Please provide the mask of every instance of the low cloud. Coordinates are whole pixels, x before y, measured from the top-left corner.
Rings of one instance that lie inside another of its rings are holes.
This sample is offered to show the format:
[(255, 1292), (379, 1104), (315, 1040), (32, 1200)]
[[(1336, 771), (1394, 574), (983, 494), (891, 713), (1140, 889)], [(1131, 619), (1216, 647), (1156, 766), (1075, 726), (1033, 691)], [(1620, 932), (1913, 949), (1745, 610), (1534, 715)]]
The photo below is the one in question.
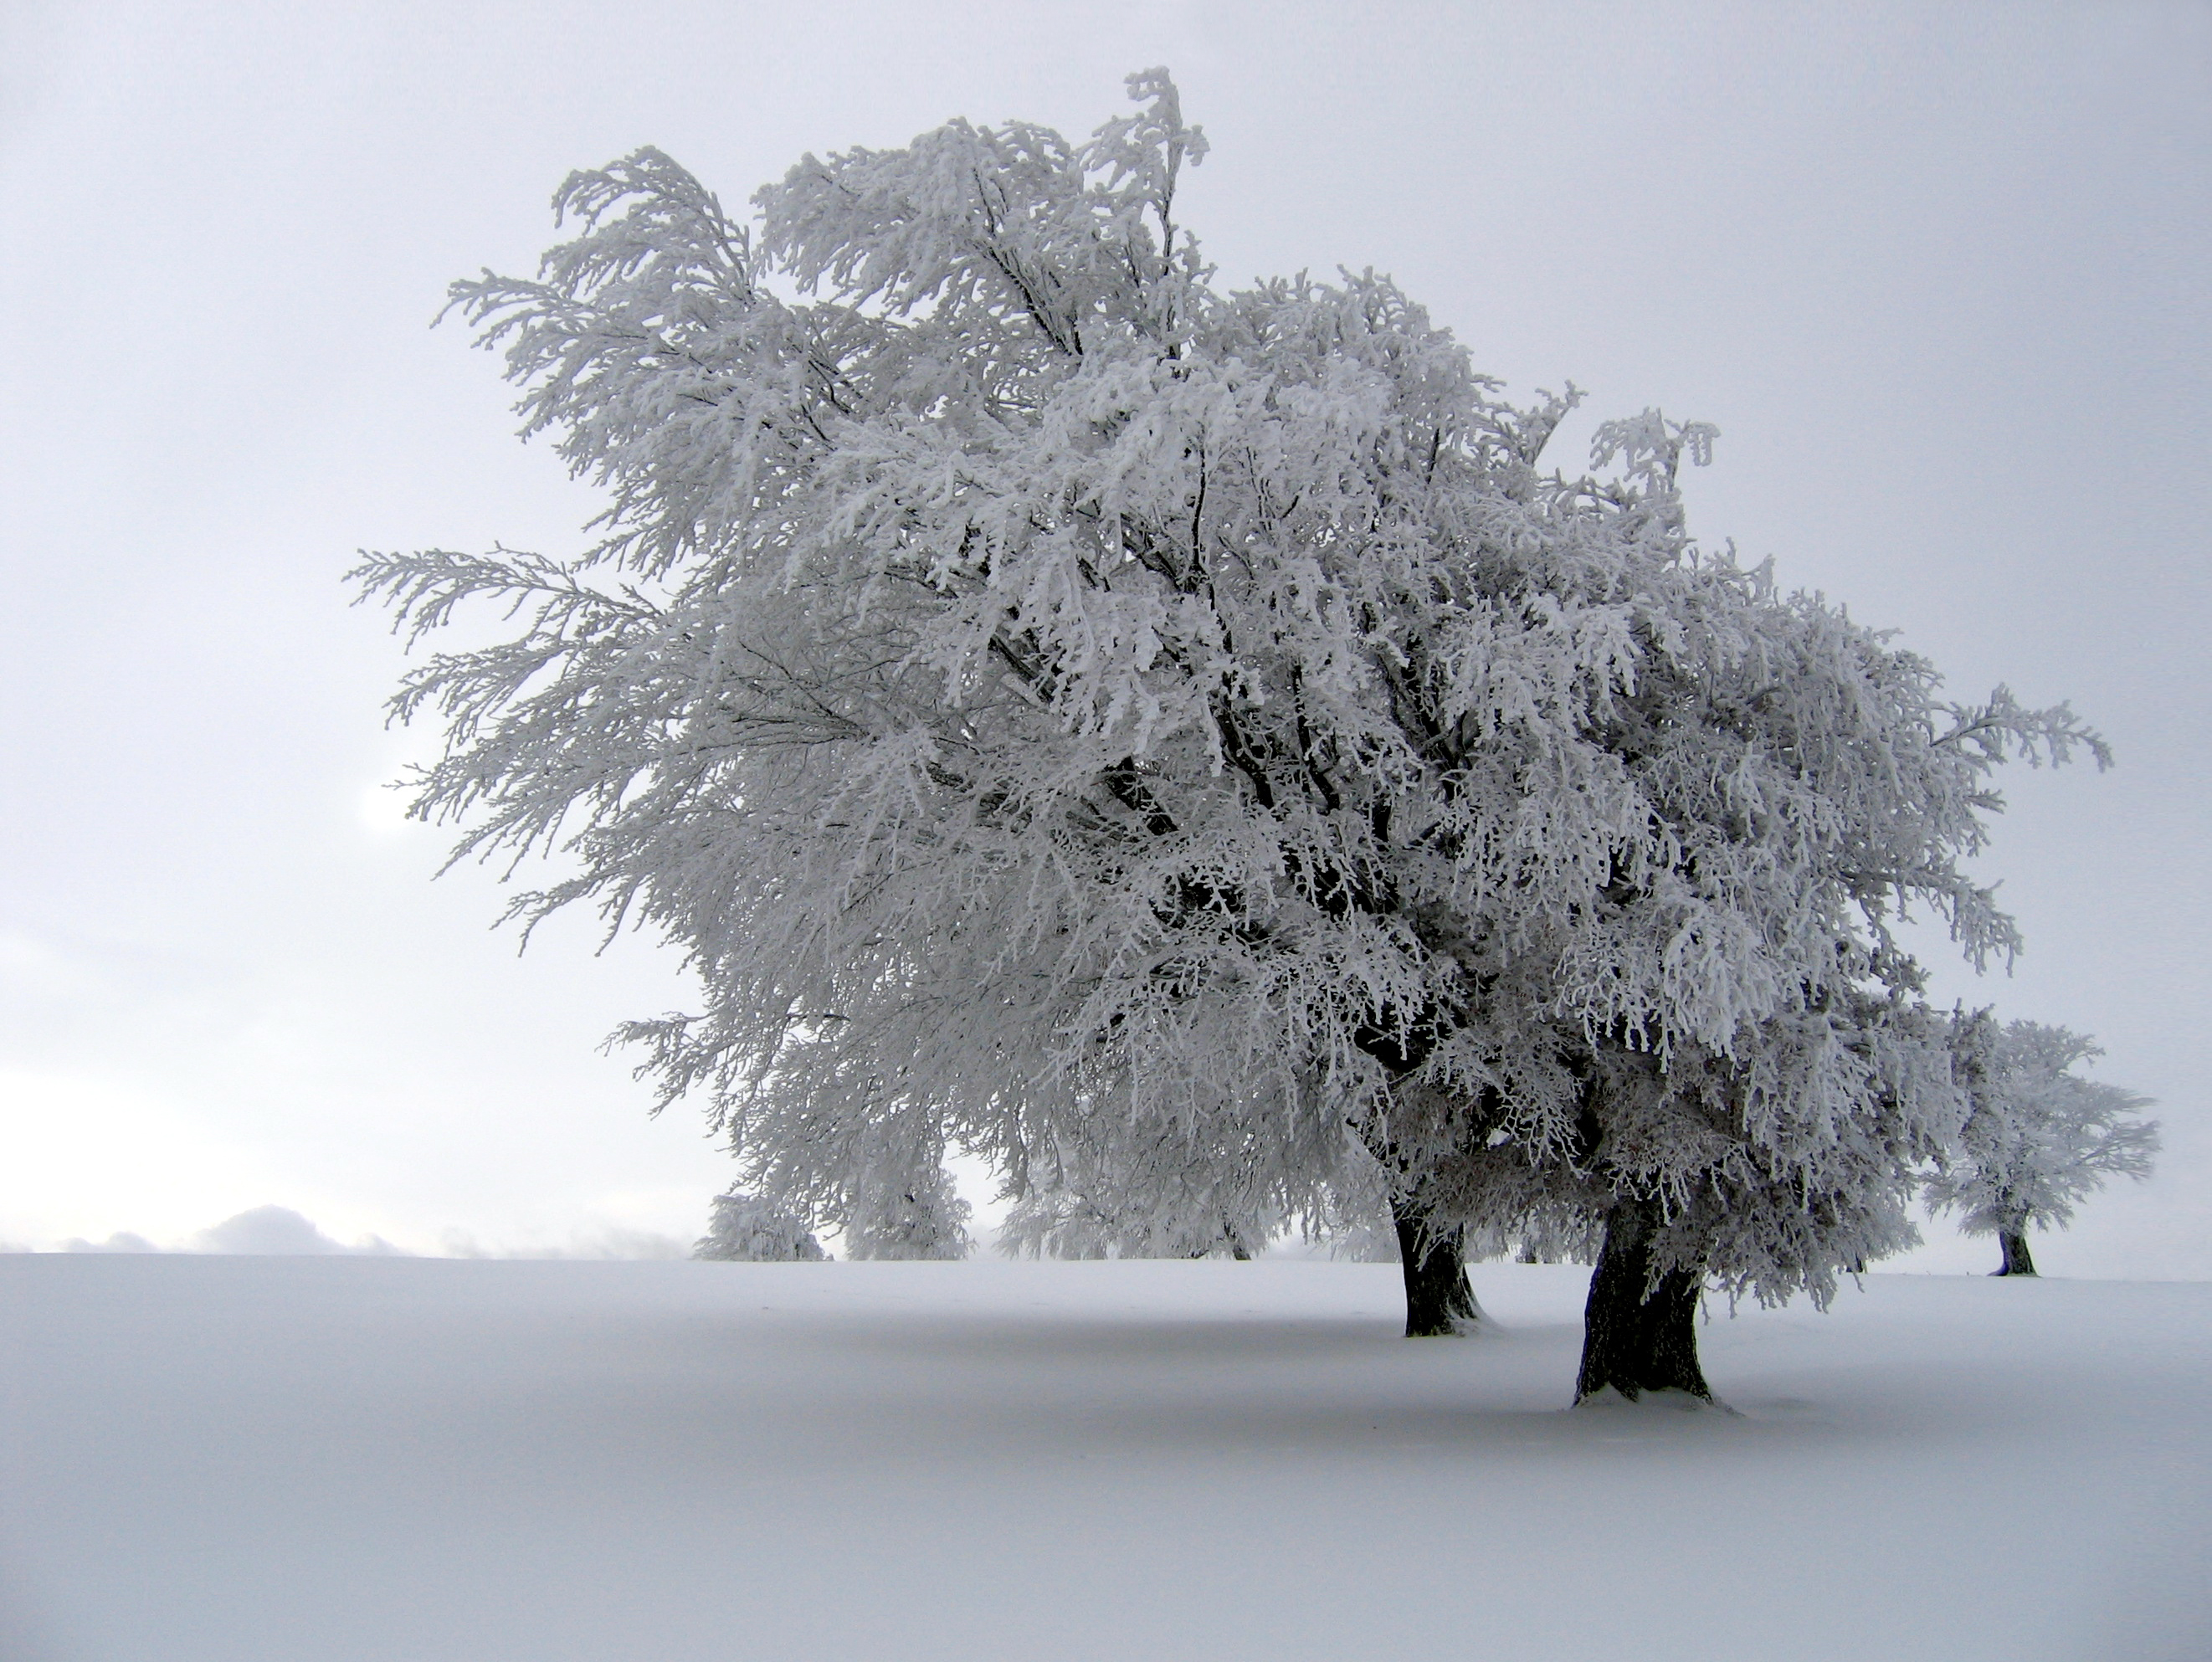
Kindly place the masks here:
[(67, 1253), (157, 1253), (164, 1250), (146, 1238), (133, 1232), (121, 1231), (111, 1234), (106, 1240), (98, 1242), (74, 1237), (63, 1242), (59, 1250)]
[(622, 1260), (682, 1259), (690, 1258), (693, 1242), (668, 1235), (615, 1225), (604, 1225), (587, 1230), (578, 1230), (563, 1245), (538, 1245), (520, 1247), (487, 1246), (465, 1232), (449, 1229), (440, 1241), (444, 1255), (461, 1259)]
[[(293, 1209), (270, 1204), (240, 1212), (173, 1246), (163, 1246), (134, 1231), (118, 1231), (101, 1241), (74, 1237), (58, 1244), (58, 1251), (74, 1253), (170, 1253), (267, 1256), (422, 1256), (373, 1234), (349, 1245), (325, 1233), (314, 1222)], [(477, 1259), (657, 1260), (689, 1259), (692, 1240), (613, 1223), (596, 1222), (574, 1230), (564, 1243), (516, 1246), (485, 1243), (463, 1230), (446, 1230), (434, 1255)]]
[(178, 1253), (220, 1255), (292, 1256), (308, 1255), (408, 1256), (404, 1250), (374, 1234), (349, 1246), (324, 1234), (310, 1219), (289, 1208), (270, 1204), (248, 1210), (201, 1231), (176, 1248), (163, 1248), (136, 1232), (120, 1231), (99, 1242), (75, 1237), (60, 1244), (64, 1253)]
[(198, 1234), (185, 1250), (205, 1253), (246, 1255), (405, 1255), (403, 1250), (374, 1234), (350, 1246), (325, 1234), (313, 1222), (295, 1210), (271, 1204), (245, 1211)]

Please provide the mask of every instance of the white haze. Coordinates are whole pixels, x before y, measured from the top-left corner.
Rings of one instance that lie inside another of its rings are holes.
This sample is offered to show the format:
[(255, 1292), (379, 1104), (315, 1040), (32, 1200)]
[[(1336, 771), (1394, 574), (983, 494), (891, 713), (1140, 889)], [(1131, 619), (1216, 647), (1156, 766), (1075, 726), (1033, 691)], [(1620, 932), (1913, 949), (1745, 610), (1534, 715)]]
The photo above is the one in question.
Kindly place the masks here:
[[(132, 1231), (118, 1231), (98, 1241), (74, 1236), (59, 1243), (58, 1251), (74, 1253), (188, 1253), (203, 1255), (311, 1257), (344, 1255), (385, 1257), (416, 1255), (373, 1234), (348, 1244), (326, 1234), (314, 1222), (288, 1208), (272, 1204), (250, 1209), (166, 1246)], [(463, 1259), (514, 1258), (600, 1260), (684, 1259), (690, 1256), (694, 1242), (646, 1231), (603, 1226), (574, 1232), (566, 1242), (536, 1244), (519, 1249), (492, 1249), (462, 1231), (448, 1230), (437, 1240), (435, 1255)]]
[[(1691, 481), (1692, 525), (1904, 632), (1969, 697), (2005, 679), (2030, 703), (2068, 698), (2115, 742), (2118, 769), (2018, 777), (1990, 866), (2030, 944), (2010, 980), (1947, 971), (1941, 993), (2098, 1034), (2100, 1077), (2158, 1099), (2167, 1143), (2156, 1179), (2097, 1195), (2038, 1258), (2060, 1274), (2212, 1276), (2204, 954), (2208, 584), (2197, 490), (2207, 422), (2208, 22), (2202, 9), (1637, 8), (1004, 7), (137, 6), (31, 3), (0, 20), (0, 531), (9, 809), (0, 830), (0, 1239), (42, 1248), (131, 1234), (173, 1247), (255, 1208), (290, 1208), (320, 1240), (496, 1253), (689, 1241), (728, 1166), (681, 1107), (653, 1122), (623, 1060), (595, 1049), (617, 1020), (684, 1004), (687, 992), (649, 944), (556, 925), (518, 961), (491, 872), (428, 881), (442, 844), (377, 791), (420, 743), (380, 727), (398, 649), (336, 580), (359, 548), (572, 548), (592, 503), (542, 451), (517, 447), (494, 364), (426, 323), (453, 276), (525, 267), (554, 235), (544, 203), (564, 173), (655, 143), (736, 203), (806, 149), (896, 144), (957, 112), (1085, 130), (1119, 105), (1122, 74), (1166, 62), (1215, 148), (1186, 185), (1185, 210), (1227, 279), (1345, 264), (1389, 270), (1518, 393), (1575, 379), (1602, 414), (1657, 404), (1722, 428), (1716, 464)], [(1983, 1269), (1991, 1250), (1937, 1225), (1917, 1265)]]

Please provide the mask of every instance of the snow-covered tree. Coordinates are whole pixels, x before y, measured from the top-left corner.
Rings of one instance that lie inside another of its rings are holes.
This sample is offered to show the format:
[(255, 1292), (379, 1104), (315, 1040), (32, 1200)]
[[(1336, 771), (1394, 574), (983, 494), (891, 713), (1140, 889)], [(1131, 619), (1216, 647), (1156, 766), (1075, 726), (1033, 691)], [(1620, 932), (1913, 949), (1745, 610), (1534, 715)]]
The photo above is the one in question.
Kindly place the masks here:
[(2010, 754), (2056, 761), (2090, 738), (2066, 711), (1946, 704), (1926, 664), (1686, 534), (1674, 475), (1713, 435), (1653, 414), (1601, 428), (1592, 478), (1543, 471), (1539, 458), (1575, 394), (1513, 405), (1389, 280), (1368, 273), (1219, 292), (1174, 212), (1178, 179), (1205, 147), (1159, 70), (1131, 79), (1139, 111), (1078, 143), (1033, 125), (951, 124), (899, 150), (809, 157), (758, 196), (751, 227), (658, 151), (569, 179), (555, 201), (579, 227), (530, 281), (486, 274), (453, 292), (521, 389), (524, 423), (607, 493), (599, 541), (570, 561), (507, 552), (369, 556), (356, 574), (420, 639), (478, 597), (524, 618), (510, 641), (434, 656), (409, 676), (394, 708), (444, 719), (447, 752), (422, 778), (413, 811), (465, 827), (455, 858), (566, 851), (571, 874), (514, 906), (526, 923), (582, 902), (678, 943), (704, 992), (699, 1013), (631, 1025), (665, 1101), (702, 1088), (760, 1192), (874, 1239), (868, 1208), (926, 1194), (951, 1147), (988, 1161), (1050, 1241), (1095, 1213), (1098, 1241), (1312, 1217), (1379, 1169), (1403, 1244), (1412, 1331), (1450, 1327), (1467, 1236), (1601, 1240), (1591, 1331), (1616, 1336), (1585, 1388), (1702, 1387), (1688, 1317), (1705, 1279), (1777, 1297), (1905, 1239), (1905, 1175), (1961, 1112), (1947, 1072), (1923, 1066), (1913, 965), (1890, 931), (1908, 904), (1935, 912), (1977, 958), (2012, 949), (2011, 925), (1960, 869), (1997, 804), (1985, 776)]
[(2114, 1084), (2082, 1077), (2074, 1069), (2104, 1052), (2092, 1039), (2063, 1028), (2019, 1020), (2001, 1027), (1986, 1010), (1958, 1017), (1955, 1045), (1971, 1108), (1955, 1144), (1944, 1151), (1926, 1192), (1931, 1211), (1957, 1209), (1966, 1233), (1996, 1234), (2002, 1256), (1998, 1275), (2036, 1275), (2027, 1241), (2028, 1228), (2065, 1226), (2075, 1204), (2113, 1175), (2148, 1178), (2160, 1145), (2158, 1123), (2139, 1117), (2151, 1101)]
[[(896, 1115), (862, 1140), (830, 1194), (817, 1203), (817, 1210), (841, 1228), (847, 1255), (860, 1259), (959, 1259), (967, 1257), (972, 1246), (965, 1227), (972, 1209), (959, 1195), (945, 1165), (939, 1132), (911, 1108)], [(785, 1192), (805, 1192), (799, 1185), (787, 1184)]]
[(1027, 1184), (1000, 1228), (999, 1247), (1008, 1254), (1080, 1259), (1229, 1257), (1247, 1259), (1285, 1225), (1284, 1216), (1256, 1197), (1249, 1174), (1227, 1160), (1194, 1161), (1182, 1143), (1163, 1137), (1139, 1121), (1091, 1121), (1080, 1137), (1064, 1135), (1030, 1152)]
[(735, 1188), (713, 1199), (708, 1232), (695, 1244), (692, 1256), (696, 1259), (749, 1262), (820, 1261), (827, 1256), (805, 1220), (759, 1196)]

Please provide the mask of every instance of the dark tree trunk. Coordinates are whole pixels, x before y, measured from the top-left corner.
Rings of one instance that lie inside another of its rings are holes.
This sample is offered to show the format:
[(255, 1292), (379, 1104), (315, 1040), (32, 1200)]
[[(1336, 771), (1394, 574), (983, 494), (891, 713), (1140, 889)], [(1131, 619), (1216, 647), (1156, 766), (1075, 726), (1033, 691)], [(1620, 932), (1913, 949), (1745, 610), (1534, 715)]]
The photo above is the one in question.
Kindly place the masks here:
[(1623, 1198), (1608, 1216), (1598, 1265), (1593, 1273), (1585, 1314), (1585, 1339), (1576, 1394), (1577, 1403), (1609, 1386), (1631, 1401), (1649, 1391), (1675, 1389), (1711, 1402), (1712, 1395), (1698, 1361), (1695, 1325), (1702, 1277), (1694, 1271), (1674, 1270), (1650, 1283), (1651, 1243), (1662, 1217), (1654, 1201)]
[(1465, 1268), (1463, 1228), (1434, 1229), (1427, 1215), (1408, 1203), (1393, 1201), (1393, 1216), (1400, 1248), (1407, 1303), (1406, 1336), (1410, 1337), (1449, 1336), (1472, 1331), (1482, 1318)]
[(2021, 1276), (2035, 1277), (2038, 1273), (2030, 1253), (2023, 1224), (2018, 1228), (2000, 1229), (1999, 1238), (2002, 1256), (2002, 1266), (1992, 1274), (1999, 1276)]

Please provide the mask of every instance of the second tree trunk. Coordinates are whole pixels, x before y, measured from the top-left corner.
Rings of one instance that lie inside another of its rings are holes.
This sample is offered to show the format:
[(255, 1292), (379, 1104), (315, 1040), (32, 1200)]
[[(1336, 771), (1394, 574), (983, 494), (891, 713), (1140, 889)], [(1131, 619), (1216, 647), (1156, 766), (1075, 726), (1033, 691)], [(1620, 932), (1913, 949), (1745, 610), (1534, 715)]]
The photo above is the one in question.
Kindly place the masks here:
[(1394, 1204), (1393, 1216), (1400, 1248), (1406, 1295), (1407, 1337), (1447, 1336), (1472, 1331), (1482, 1319), (1465, 1267), (1463, 1228), (1434, 1228), (1426, 1215), (1409, 1206)]
[(1712, 1394), (1698, 1364), (1695, 1325), (1703, 1276), (1692, 1270), (1675, 1269), (1651, 1280), (1651, 1244), (1662, 1219), (1656, 1201), (1627, 1198), (1617, 1203), (1608, 1218), (1599, 1261), (1593, 1274), (1586, 1307), (1584, 1346), (1576, 1394), (1578, 1402), (1609, 1387), (1632, 1401), (1648, 1391), (1676, 1390), (1710, 1402)]

